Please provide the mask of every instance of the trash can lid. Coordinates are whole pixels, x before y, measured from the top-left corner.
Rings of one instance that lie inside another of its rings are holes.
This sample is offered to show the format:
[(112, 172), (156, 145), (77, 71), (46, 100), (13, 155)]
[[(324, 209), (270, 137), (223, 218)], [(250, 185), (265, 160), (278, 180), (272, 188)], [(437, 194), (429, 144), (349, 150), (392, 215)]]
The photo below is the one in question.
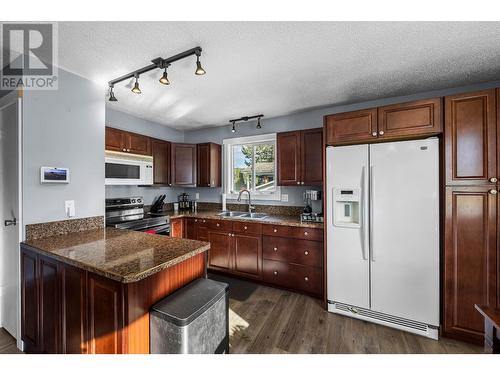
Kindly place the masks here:
[(201, 278), (192, 282), (156, 303), (151, 308), (151, 312), (165, 320), (171, 322), (177, 326), (184, 326), (190, 323), (204, 312), (223, 296), (228, 291), (228, 284), (208, 279)]

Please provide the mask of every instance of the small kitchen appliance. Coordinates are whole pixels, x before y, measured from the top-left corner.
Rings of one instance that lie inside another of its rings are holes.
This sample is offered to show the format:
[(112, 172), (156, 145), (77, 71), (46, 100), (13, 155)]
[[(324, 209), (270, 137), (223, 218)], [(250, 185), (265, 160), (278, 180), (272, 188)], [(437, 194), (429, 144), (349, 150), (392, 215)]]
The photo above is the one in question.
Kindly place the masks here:
[(305, 205), (303, 212), (301, 215), (301, 222), (323, 222), (323, 207), (322, 192), (315, 190), (306, 190), (303, 195), (304, 199)]
[(153, 216), (144, 212), (143, 198), (139, 196), (134, 197), (116, 198), (106, 199), (105, 203), (106, 219), (106, 226), (122, 229), (141, 231), (153, 234), (170, 235), (170, 218), (167, 216)]
[(189, 194), (185, 193), (183, 193), (178, 196), (179, 211), (180, 210), (185, 210), (192, 209), (194, 206), (194, 201), (190, 200), (189, 198)]

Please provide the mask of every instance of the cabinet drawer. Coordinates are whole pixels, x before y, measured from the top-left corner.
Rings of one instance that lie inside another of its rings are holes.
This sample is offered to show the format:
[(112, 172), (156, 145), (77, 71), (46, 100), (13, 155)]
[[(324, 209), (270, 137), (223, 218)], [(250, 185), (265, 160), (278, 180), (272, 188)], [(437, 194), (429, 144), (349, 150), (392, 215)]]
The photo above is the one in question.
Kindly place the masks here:
[(316, 228), (300, 227), (296, 227), (281, 225), (263, 225), (263, 233), (264, 235), (284, 237), (291, 237), (299, 239), (304, 239), (318, 241), (323, 241), (323, 229)]
[(233, 226), (233, 222), (229, 221), (221, 220), (215, 220), (211, 219), (213, 220), (207, 220), (206, 223), (207, 227), (210, 229), (225, 231), (232, 231)]
[(259, 235), (262, 234), (262, 224), (258, 223), (254, 223), (240, 222), (236, 221), (234, 222), (233, 223), (233, 231), (235, 232), (253, 234)]
[(278, 285), (285, 287), (303, 291), (311, 294), (322, 295), (323, 291), (323, 273), (321, 268), (306, 266), (289, 264), (281, 262), (263, 259), (263, 280), (266, 282)]
[(284, 262), (317, 267), (323, 267), (323, 242), (303, 240), (296, 240), (287, 238), (268, 236), (263, 236), (263, 257), (266, 259)]

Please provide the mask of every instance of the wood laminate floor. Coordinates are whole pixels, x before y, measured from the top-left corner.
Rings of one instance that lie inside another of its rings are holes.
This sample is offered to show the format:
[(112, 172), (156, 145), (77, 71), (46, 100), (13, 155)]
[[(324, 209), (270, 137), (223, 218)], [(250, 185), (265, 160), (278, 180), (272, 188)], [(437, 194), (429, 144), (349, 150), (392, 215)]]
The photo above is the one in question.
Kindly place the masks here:
[(230, 353), (312, 353), (383, 353), (387, 354), (406, 353), (414, 354), (421, 353), (433, 354), (458, 353), (482, 353), (482, 347), (444, 338), (437, 341), (379, 325), (326, 312), (320, 300), (291, 292), (237, 279), (211, 274), (210, 278), (230, 283)]
[[(307, 296), (250, 282), (218, 275), (210, 275), (210, 278), (230, 283), (230, 353), (260, 353), (265, 354), (314, 353), (428, 353), (482, 353), (482, 347), (476, 346), (445, 338), (436, 341), (379, 325), (330, 313), (323, 309), (321, 301)], [(15, 340), (4, 329), (0, 329), (0, 354), (22, 353), (16, 347)]]

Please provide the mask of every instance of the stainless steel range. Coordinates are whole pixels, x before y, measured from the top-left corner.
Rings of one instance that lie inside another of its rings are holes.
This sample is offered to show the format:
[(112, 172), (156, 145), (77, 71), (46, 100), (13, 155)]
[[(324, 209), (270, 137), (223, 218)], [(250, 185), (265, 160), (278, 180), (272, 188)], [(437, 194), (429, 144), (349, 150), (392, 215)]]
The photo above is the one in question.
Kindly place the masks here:
[(170, 235), (170, 220), (169, 216), (161, 216), (155, 215), (153, 216), (144, 212), (144, 207), (143, 198), (139, 196), (134, 197), (116, 198), (106, 199), (105, 203), (106, 217), (106, 226), (114, 227), (120, 229), (124, 229), (147, 232), (148, 233), (155, 234)]

